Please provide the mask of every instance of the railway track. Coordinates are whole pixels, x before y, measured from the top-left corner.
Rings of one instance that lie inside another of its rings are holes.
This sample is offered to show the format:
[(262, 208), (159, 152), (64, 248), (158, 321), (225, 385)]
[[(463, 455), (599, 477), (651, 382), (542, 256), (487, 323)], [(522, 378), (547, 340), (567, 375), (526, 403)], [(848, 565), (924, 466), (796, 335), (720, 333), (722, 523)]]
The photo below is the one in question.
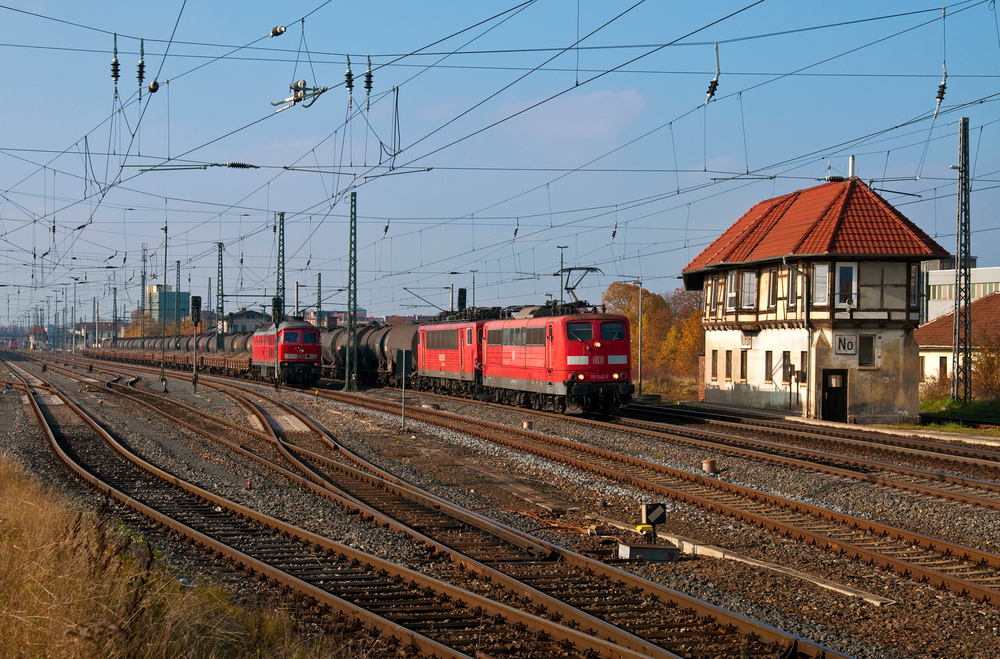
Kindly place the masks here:
[[(770, 461), (837, 476), (992, 509), (1000, 511), (1000, 482), (991, 479), (1000, 479), (1000, 454), (983, 450), (963, 451), (946, 445), (941, 448), (956, 450), (943, 454), (923, 446), (894, 446), (887, 448), (854, 438), (832, 438), (825, 436), (819, 427), (814, 434), (801, 429), (773, 431), (772, 435), (781, 441), (773, 441), (748, 435), (744, 426), (731, 421), (715, 421), (712, 426), (719, 431), (690, 426), (624, 418), (621, 424), (654, 440), (681, 443), (711, 451)], [(673, 413), (661, 414), (645, 411), (642, 416), (654, 419), (671, 418)], [(885, 459), (879, 460), (857, 456), (851, 453), (877, 454)], [(930, 462), (930, 467), (901, 465), (902, 459), (914, 464)], [(974, 472), (979, 478), (954, 472)], [(951, 471), (935, 471), (934, 467)]]
[[(328, 434), (294, 408), (245, 386), (203, 382), (222, 389), (254, 412), (267, 431), (259, 434), (217, 419), (208, 422), (233, 433), (259, 440), (269, 435), (282, 454), (294, 463), (300, 473), (327, 487), (356, 504), (353, 511), (409, 532), (419, 540), (432, 543), (435, 553), (448, 554), (452, 563), (470, 575), (529, 597), (537, 609), (571, 627), (587, 629), (617, 644), (653, 657), (694, 656), (732, 656), (835, 657), (836, 653), (645, 581), (621, 570), (570, 552), (460, 508), (397, 479), (340, 448)], [(150, 407), (179, 408), (186, 414), (201, 413), (160, 394), (125, 389), (121, 392), (144, 400)], [(289, 426), (308, 429), (292, 433), (309, 448), (288, 443), (288, 433), (271, 431), (270, 417), (296, 417), (299, 423)], [(272, 412), (268, 413), (249, 397), (264, 403)]]
[[(61, 427), (32, 392), (29, 401), (54, 450), (82, 479), (154, 521), (176, 531), (209, 551), (243, 565), (245, 569), (317, 601), (319, 605), (363, 619), (365, 623), (399, 639), (400, 644), (422, 654), (444, 657), (624, 657), (641, 656), (619, 646), (466, 591), (358, 551), (221, 498), (161, 470), (128, 451), (58, 389), (50, 389), (64, 407), (84, 422)], [(30, 391), (39, 385), (24, 383)]]
[[(504, 426), (463, 420), (443, 412), (423, 409), (408, 411), (408, 417), (444, 426), (560, 463), (565, 464), (675, 500), (727, 515), (858, 560), (892, 570), (904, 576), (986, 602), (1000, 605), (1000, 556), (961, 545), (788, 499), (589, 446)], [(375, 409), (393, 412), (396, 405), (346, 395), (326, 393), (328, 397)]]

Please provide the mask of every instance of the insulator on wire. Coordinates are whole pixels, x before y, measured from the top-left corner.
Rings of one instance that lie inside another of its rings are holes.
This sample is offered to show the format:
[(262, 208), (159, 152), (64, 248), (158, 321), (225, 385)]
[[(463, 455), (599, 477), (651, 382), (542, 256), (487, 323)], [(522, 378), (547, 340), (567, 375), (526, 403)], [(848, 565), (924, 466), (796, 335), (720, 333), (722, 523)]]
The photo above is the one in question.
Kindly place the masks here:
[(284, 25), (279, 25), (272, 28), (270, 32), (270, 37), (274, 37), (279, 36), (285, 33), (286, 29)]
[(371, 63), (370, 56), (367, 56), (367, 69), (365, 75), (365, 82), (364, 84), (367, 94), (370, 94), (372, 87), (372, 78)]
[(351, 95), (353, 88), (353, 75), (351, 69), (349, 54), (347, 57), (347, 67), (345, 75), (345, 87)]
[(115, 32), (114, 36), (114, 40), (113, 59), (111, 65), (111, 76), (116, 86), (119, 78), (119, 62), (117, 56), (117, 36)]
[(718, 42), (715, 42), (716, 75), (712, 80), (708, 88), (705, 104), (708, 104), (714, 96), (717, 90), (720, 73), (719, 55)]
[(144, 72), (145, 68), (144, 59), (144, 45), (142, 37), (140, 40), (140, 57), (137, 68), (137, 76), (139, 87), (141, 88), (143, 84), (144, 80)]
[(151, 93), (156, 93), (159, 87), (158, 81), (154, 80), (149, 83), (148, 87), (148, 91)]
[(246, 163), (236, 162), (229, 162), (224, 165), (229, 168), (237, 168), (241, 169), (258, 168), (257, 166)]
[(707, 92), (706, 104), (713, 98), (717, 90), (718, 86), (718, 79), (713, 79), (710, 83)]
[(939, 86), (936, 99), (937, 99), (936, 104), (934, 115), (935, 119), (938, 115), (941, 104), (943, 101), (945, 96), (946, 88), (947, 72), (945, 67), (944, 70), (943, 77)]

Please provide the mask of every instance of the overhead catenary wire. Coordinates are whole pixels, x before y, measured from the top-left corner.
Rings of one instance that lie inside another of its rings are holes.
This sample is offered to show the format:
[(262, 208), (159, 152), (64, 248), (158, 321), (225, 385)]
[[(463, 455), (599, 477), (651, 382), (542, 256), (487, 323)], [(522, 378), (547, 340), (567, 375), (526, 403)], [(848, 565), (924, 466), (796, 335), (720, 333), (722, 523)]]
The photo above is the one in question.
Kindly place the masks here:
[[(679, 171), (681, 170), (677, 170), (679, 169), (675, 167), (673, 170), (675, 172)], [(680, 187), (679, 182), (677, 186), (679, 192)], [(676, 161), (676, 156), (675, 159)]]

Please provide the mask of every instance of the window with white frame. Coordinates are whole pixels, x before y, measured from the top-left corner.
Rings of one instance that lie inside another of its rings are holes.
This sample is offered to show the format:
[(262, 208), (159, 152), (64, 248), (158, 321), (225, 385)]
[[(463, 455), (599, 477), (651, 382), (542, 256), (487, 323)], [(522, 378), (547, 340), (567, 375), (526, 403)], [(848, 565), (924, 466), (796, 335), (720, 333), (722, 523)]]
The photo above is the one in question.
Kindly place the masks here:
[(778, 297), (778, 270), (774, 268), (769, 270), (768, 277), (768, 308), (773, 310), (776, 306)]
[(836, 272), (836, 292), (835, 305), (839, 308), (856, 308), (858, 305), (858, 288), (857, 267), (857, 263), (837, 263)]
[(829, 264), (822, 263), (813, 265), (813, 304), (819, 306), (824, 306), (829, 304)]
[(796, 270), (789, 268), (788, 273), (787, 309), (792, 309), (796, 308), (798, 293), (798, 274)]
[(726, 310), (735, 310), (737, 303), (738, 289), (737, 291), (738, 276), (737, 272), (734, 271), (727, 274), (726, 281)]
[(750, 271), (743, 271), (741, 279), (741, 295), (740, 306), (744, 309), (753, 309), (756, 305), (757, 273)]

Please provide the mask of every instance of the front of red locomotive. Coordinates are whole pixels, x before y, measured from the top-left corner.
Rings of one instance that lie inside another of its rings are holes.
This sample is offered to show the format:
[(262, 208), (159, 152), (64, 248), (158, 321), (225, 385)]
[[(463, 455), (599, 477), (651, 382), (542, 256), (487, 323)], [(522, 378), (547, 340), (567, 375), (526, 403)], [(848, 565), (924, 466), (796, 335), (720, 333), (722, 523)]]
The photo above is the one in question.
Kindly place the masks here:
[(276, 364), (282, 383), (308, 387), (320, 380), (322, 360), (319, 332), (313, 325), (297, 318), (280, 322), (277, 329), (277, 358), (275, 358), (275, 330), (272, 324), (267, 324), (254, 333), (252, 346), (253, 366), (257, 376), (266, 381), (273, 380)]
[(320, 380), (322, 361), (318, 329), (308, 322), (296, 319), (283, 321), (279, 326), (279, 367), (283, 382), (308, 387)]
[(627, 317), (613, 314), (594, 313), (556, 317), (552, 320), (556, 326), (551, 339), (553, 343), (552, 376), (565, 383), (567, 412), (583, 411), (606, 414), (619, 406), (627, 403), (636, 389), (632, 382), (630, 357), (631, 351), (630, 323)]

